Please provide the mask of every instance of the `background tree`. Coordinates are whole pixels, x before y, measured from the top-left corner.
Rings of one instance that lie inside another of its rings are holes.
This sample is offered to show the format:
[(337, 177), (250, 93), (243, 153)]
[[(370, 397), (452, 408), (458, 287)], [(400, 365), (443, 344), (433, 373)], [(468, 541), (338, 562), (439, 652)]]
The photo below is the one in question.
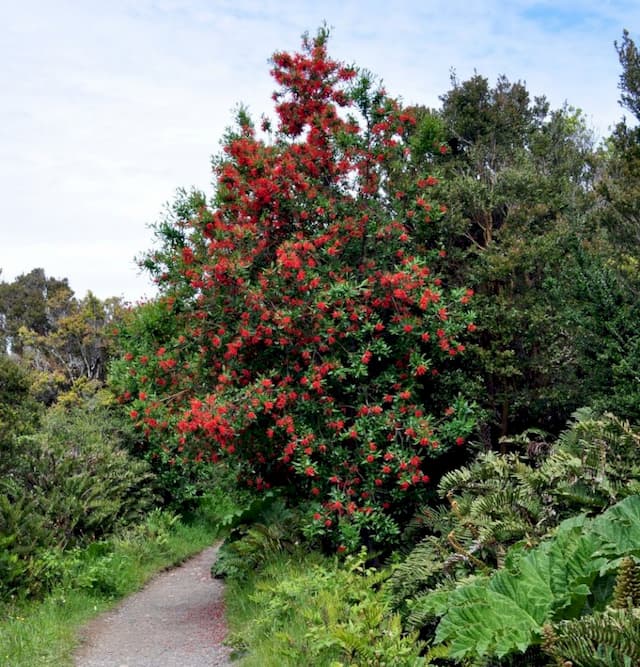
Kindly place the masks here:
[(0, 475), (9, 474), (14, 456), (17, 450), (17, 443), (19, 436), (32, 433), (37, 427), (42, 410), (33, 397), (31, 390), (32, 379), (27, 370), (16, 361), (0, 353)]
[(556, 432), (565, 422), (572, 410), (587, 401), (581, 380), (581, 364), (575, 348), (575, 318), (569, 308), (564, 277), (572, 257), (572, 248), (590, 234), (583, 218), (589, 208), (593, 186), (594, 158), (593, 139), (580, 112), (568, 107), (552, 111), (543, 96), (532, 100), (523, 83), (511, 83), (502, 75), (492, 88), (487, 79), (477, 74), (463, 83), (452, 77), (453, 88), (443, 96), (439, 114), (451, 151), (439, 158), (445, 175), (437, 191), (449, 204), (449, 212), (441, 228), (441, 242), (447, 253), (445, 273), (452, 285), (469, 284), (477, 291), (476, 307), (481, 325), (478, 343), (471, 346), (465, 372), (489, 414), (490, 433), (486, 437), (487, 446), (509, 432), (517, 432), (535, 423)]
[(21, 274), (10, 283), (0, 281), (0, 341), (5, 352), (10, 350), (16, 354), (21, 354), (23, 349), (18, 333), (22, 327), (32, 331), (41, 336), (47, 335), (52, 329), (55, 321), (62, 314), (74, 295), (66, 279), (47, 278), (42, 268), (37, 268), (26, 274)]
[(588, 269), (582, 272), (582, 280), (588, 284), (592, 298), (586, 302), (591, 334), (585, 339), (591, 347), (591, 358), (599, 380), (593, 386), (594, 400), (599, 405), (635, 420), (640, 419), (640, 300), (639, 258), (640, 254), (640, 129), (637, 124), (640, 119), (640, 55), (634, 41), (625, 29), (621, 43), (615, 45), (622, 70), (619, 83), (621, 106), (634, 115), (630, 123), (625, 117), (617, 124), (603, 148), (603, 164), (597, 189), (600, 199), (591, 216), (603, 231), (599, 244), (586, 249), (583, 260)]
[(47, 278), (43, 269), (34, 269), (29, 273), (18, 276), (12, 283), (0, 283), (0, 321), (2, 325), (0, 336), (5, 352), (19, 359), (34, 372), (32, 390), (44, 403), (51, 404), (62, 391), (66, 391), (79, 382), (84, 385), (93, 383), (95, 389), (105, 383), (111, 337), (110, 333), (125, 310), (120, 298), (99, 299), (89, 291), (83, 299), (77, 299), (65, 279)]

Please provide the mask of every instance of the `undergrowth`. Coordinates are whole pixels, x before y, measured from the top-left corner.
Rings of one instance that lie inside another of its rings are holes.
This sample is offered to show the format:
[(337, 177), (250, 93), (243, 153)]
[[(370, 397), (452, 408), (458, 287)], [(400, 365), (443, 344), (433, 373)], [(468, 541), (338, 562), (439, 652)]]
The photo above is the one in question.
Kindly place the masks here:
[(366, 567), (364, 552), (357, 556), (349, 556), (343, 561), (300, 549), (292, 553), (272, 551), (260, 569), (227, 580), (227, 616), (231, 631), (229, 641), (242, 667), (296, 667), (309, 664), (315, 667), (372, 666), (416, 667), (429, 664), (428, 659), (419, 656), (423, 643), (418, 641), (417, 633), (403, 633), (399, 616), (392, 611), (389, 597), (382, 588), (390, 572)]

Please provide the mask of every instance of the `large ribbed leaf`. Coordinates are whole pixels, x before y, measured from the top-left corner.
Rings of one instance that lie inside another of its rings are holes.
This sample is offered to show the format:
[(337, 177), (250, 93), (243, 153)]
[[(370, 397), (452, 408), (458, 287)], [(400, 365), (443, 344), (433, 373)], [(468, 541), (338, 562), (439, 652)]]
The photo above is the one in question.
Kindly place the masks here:
[(521, 609), (540, 626), (548, 616), (554, 602), (554, 596), (550, 584), (549, 576), (550, 570), (548, 548), (539, 548), (530, 552), (524, 557), (515, 562), (510, 568), (500, 571), (492, 577), (489, 583), (489, 589), (509, 599)]
[(594, 519), (591, 529), (594, 533), (600, 536), (606, 544), (603, 549), (603, 553), (617, 555), (632, 555), (640, 556), (640, 496), (630, 496), (609, 509), (605, 513)]
[(464, 658), (472, 655), (480, 657), (492, 655), (503, 656), (515, 651), (523, 651), (531, 644), (535, 634), (539, 631), (539, 625), (529, 614), (510, 598), (481, 585), (475, 584), (455, 590), (449, 601), (451, 607), (438, 626), (435, 639), (439, 643), (448, 643), (450, 658)]
[(542, 546), (548, 549), (549, 559), (549, 579), (554, 598), (553, 620), (564, 618), (573, 618), (581, 613), (591, 591), (591, 587), (606, 559), (594, 556), (603, 544), (601, 538), (589, 530), (589, 521), (583, 515), (566, 520), (558, 528), (553, 539)]
[(460, 658), (498, 656), (525, 650), (533, 643), (538, 643), (543, 624), (551, 621), (578, 617), (588, 608), (586, 604), (594, 586), (609, 561), (620, 556), (640, 553), (640, 497), (633, 496), (625, 499), (593, 521), (581, 516), (568, 519), (559, 526), (553, 537), (527, 553), (521, 546), (511, 549), (504, 569), (485, 579), (478, 578), (451, 591), (445, 599), (445, 591), (434, 592), (431, 606), (427, 595), (426, 607), (430, 606), (434, 614), (442, 616), (436, 632), (436, 642), (448, 644), (451, 657)]

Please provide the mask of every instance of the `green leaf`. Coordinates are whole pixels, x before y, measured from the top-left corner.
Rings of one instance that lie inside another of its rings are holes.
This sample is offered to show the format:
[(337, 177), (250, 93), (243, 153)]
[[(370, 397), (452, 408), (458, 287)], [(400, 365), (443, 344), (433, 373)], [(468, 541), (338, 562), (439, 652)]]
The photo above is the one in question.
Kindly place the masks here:
[(516, 571), (504, 570), (497, 573), (490, 581), (489, 588), (511, 600), (528, 616), (534, 620), (539, 627), (547, 617), (554, 601), (554, 596), (550, 582), (550, 571), (548, 549), (539, 548), (532, 551), (526, 556), (517, 561)]
[(602, 553), (620, 555), (640, 555), (640, 495), (628, 497), (612, 507), (593, 521), (592, 531), (603, 539), (607, 544), (603, 546)]
[(484, 586), (476, 584), (456, 590), (451, 596), (449, 612), (445, 615), (438, 626), (435, 639), (437, 644), (449, 642), (450, 657), (463, 658), (471, 656), (481, 657), (495, 655), (500, 657), (515, 651), (524, 651), (531, 644), (534, 637), (540, 629), (535, 619), (510, 598)]

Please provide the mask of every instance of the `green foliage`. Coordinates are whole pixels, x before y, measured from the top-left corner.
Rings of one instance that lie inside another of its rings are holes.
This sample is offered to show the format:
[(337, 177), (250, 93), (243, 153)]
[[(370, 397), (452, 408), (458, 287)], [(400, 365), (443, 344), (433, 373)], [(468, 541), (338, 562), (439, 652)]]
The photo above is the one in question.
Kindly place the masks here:
[[(148, 463), (156, 478), (155, 492), (162, 498), (162, 503), (183, 513), (198, 505), (201, 498), (213, 488), (221, 484), (231, 471), (222, 465), (217, 471), (212, 469), (209, 458), (188, 456), (175, 428), (179, 415), (172, 410), (172, 405), (197, 387), (194, 376), (185, 377), (185, 384), (178, 386), (172, 381), (162, 401), (168, 408), (161, 421), (149, 414), (144, 407), (149, 396), (157, 391), (163, 392), (169, 380), (164, 372), (158, 373), (157, 362), (149, 352), (160, 348), (165, 340), (179, 338), (182, 304), (178, 300), (174, 308), (158, 302), (148, 302), (124, 314), (119, 326), (117, 342), (120, 355), (110, 365), (109, 386), (119, 403), (129, 405), (128, 418), (132, 428), (137, 428), (137, 434), (130, 439), (129, 452)], [(131, 373), (128, 362), (134, 357), (139, 361), (139, 370)], [(184, 208), (176, 203), (178, 210)]]
[(551, 627), (545, 627), (543, 648), (546, 653), (557, 661), (557, 665), (571, 664), (576, 667), (634, 667), (640, 663), (640, 609), (628, 610), (611, 610), (585, 617), (561, 622)]
[(630, 496), (590, 521), (583, 516), (565, 520), (551, 538), (529, 551), (517, 544), (508, 551), (504, 569), (488, 577), (483, 576), (464, 581), (451, 590), (436, 591), (427, 595), (421, 603), (421, 608), (440, 618), (435, 634), (435, 642), (447, 645), (451, 658), (481, 661), (490, 655), (499, 657), (525, 650), (531, 645), (540, 644), (543, 626), (548, 622), (575, 619), (584, 614), (602, 611), (613, 589), (605, 584), (611, 577), (610, 571), (618, 567), (620, 557), (640, 555), (640, 496)]
[(0, 487), (0, 601), (22, 591), (36, 593), (41, 591), (42, 565), (39, 561), (38, 554), (42, 546), (51, 543), (51, 535), (45, 524), (45, 520), (40, 514), (37, 500), (27, 496), (17, 483), (9, 479), (3, 481)]
[(590, 207), (594, 160), (593, 139), (582, 114), (569, 106), (552, 111), (544, 98), (532, 99), (523, 82), (511, 83), (502, 75), (492, 87), (480, 74), (462, 82), (453, 77), (451, 90), (442, 96), (441, 118), (449, 137), (450, 151), (441, 158), (444, 177), (438, 189), (450, 207), (441, 227), (441, 242), (448, 252), (443, 271), (452, 284), (472, 284), (478, 295), (475, 305), (480, 337), (470, 347), (463, 371), (467, 384), (480, 385), (477, 395), (489, 416), (488, 445), (494, 445), (498, 438), (535, 424), (556, 432), (575, 408), (586, 403), (582, 381), (584, 364), (575, 351), (576, 342), (571, 323), (574, 318), (566, 292), (571, 290), (571, 282), (563, 279), (567, 265), (573, 262), (571, 249), (574, 238), (585, 239), (590, 235), (580, 216)]
[[(588, 243), (575, 240), (570, 247), (571, 261), (565, 264), (561, 280), (562, 286), (553, 288), (558, 294), (562, 293), (570, 316), (566, 324), (573, 331), (575, 353), (580, 360), (583, 397), (582, 402), (634, 421), (640, 417), (640, 335), (637, 328), (640, 319), (637, 253), (632, 250), (629, 233), (621, 231), (622, 225), (616, 221), (610, 221), (623, 235), (620, 243), (600, 230), (599, 237)], [(601, 225), (612, 215), (612, 205), (603, 205), (594, 211)], [(629, 180), (621, 176), (615, 182), (630, 184)]]
[(49, 558), (51, 551), (82, 544), (102, 537), (139, 520), (153, 504), (152, 477), (145, 463), (131, 458), (119, 445), (118, 418), (105, 407), (93, 406), (90, 420), (82, 409), (51, 409), (44, 419), (41, 430), (35, 434), (21, 437), (15, 455), (9, 463), (6, 475), (0, 482), (0, 539), (4, 546), (0, 584), (0, 598), (15, 593), (30, 595), (41, 594), (55, 578), (55, 562)]
[(475, 571), (486, 572), (504, 564), (506, 550), (521, 540), (532, 546), (556, 523), (555, 509), (542, 499), (541, 492), (544, 487), (536, 469), (516, 455), (500, 455), (490, 451), (478, 455), (470, 465), (451, 471), (443, 476), (438, 487), (438, 494), (447, 500), (447, 505), (439, 508), (426, 507), (414, 520), (412, 541), (416, 534), (427, 534), (412, 549), (405, 559), (395, 566), (392, 581), (395, 602), (402, 608), (406, 599), (445, 582), (452, 577), (461, 578)]
[(120, 298), (99, 299), (89, 291), (83, 299), (76, 299), (66, 279), (60, 280), (46, 277), (43, 269), (35, 269), (28, 274), (19, 276), (11, 283), (0, 282), (0, 352), (13, 354), (31, 371), (33, 378), (31, 390), (38, 400), (48, 405), (54, 403), (61, 392), (69, 391), (76, 383), (93, 383), (97, 388), (104, 383), (110, 352), (112, 331), (123, 310)]
[(597, 512), (629, 495), (636, 494), (640, 491), (640, 432), (626, 421), (611, 414), (600, 415), (588, 409), (581, 409), (574, 414), (568, 428), (561, 434), (547, 459), (541, 465), (538, 472), (541, 488), (552, 496), (552, 503), (564, 516), (583, 511)]
[(264, 497), (255, 499), (244, 508), (223, 519), (225, 527), (234, 526), (220, 549), (218, 558), (212, 567), (212, 575), (216, 577), (246, 578), (249, 574), (260, 569), (271, 558), (279, 554), (292, 553), (297, 550), (302, 537), (300, 526), (300, 513), (285, 506), (285, 501), (271, 493), (267, 493)]
[(218, 530), (211, 520), (211, 509), (204, 507), (187, 523), (166, 512), (152, 512), (146, 520), (111, 537), (63, 552), (58, 549), (50, 549), (41, 554), (41, 560), (46, 562), (53, 590), (41, 600), (14, 599), (5, 604), (0, 603), (0, 664), (15, 667), (54, 666), (73, 665), (73, 652), (77, 645), (77, 629), (90, 618), (111, 607), (117, 599), (138, 589), (153, 575), (163, 569), (181, 562), (211, 544)]
[(622, 560), (619, 567), (612, 603), (613, 607), (619, 609), (631, 609), (635, 607), (640, 607), (640, 566), (633, 558), (627, 557)]
[(0, 353), (0, 475), (6, 474), (15, 455), (16, 443), (18, 436), (32, 432), (37, 426), (41, 411), (40, 407), (33, 398), (31, 392), (33, 378), (22, 364), (4, 354)]
[(37, 268), (26, 274), (19, 275), (12, 283), (0, 282), (0, 351), (5, 352), (11, 351), (18, 354), (22, 353), (23, 345), (18, 334), (21, 328), (43, 335), (50, 331), (57, 315), (63, 312), (73, 293), (69, 286), (67, 279), (57, 279), (46, 276), (43, 268)]
[[(344, 564), (324, 559), (319, 561), (308, 556), (293, 556), (272, 558), (268, 566), (249, 587), (239, 590), (232, 581), (228, 596), (232, 622), (235, 626), (231, 641), (244, 656), (243, 664), (267, 666), (325, 665), (335, 667), (351, 665), (415, 667), (431, 663), (419, 654), (423, 646), (415, 633), (404, 633), (398, 616), (392, 613), (388, 599), (379, 588), (389, 573), (365, 567), (365, 555), (348, 556)], [(236, 618), (238, 598), (249, 595), (251, 604), (249, 618), (241, 626)]]
[(57, 534), (60, 544), (64, 545), (107, 534), (138, 519), (152, 505), (154, 498), (149, 492), (152, 479), (146, 464), (132, 459), (113, 437), (110, 410), (95, 407), (90, 421), (83, 410), (51, 411), (43, 421), (43, 430), (38, 434), (22, 440), (21, 444), (28, 453), (25, 469), (17, 471), (29, 492), (41, 500), (40, 510)]
[[(584, 512), (594, 514), (638, 491), (640, 482), (638, 432), (627, 423), (612, 415), (599, 416), (586, 408), (575, 414), (569, 426), (553, 444), (547, 442), (545, 434), (535, 429), (510, 439), (507, 445), (526, 451), (529, 455), (482, 453), (469, 465), (444, 474), (437, 491), (447, 503), (437, 508), (428, 507), (416, 516), (405, 537), (411, 545), (410, 551), (394, 567), (391, 583), (394, 604), (407, 620), (407, 628), (420, 628), (425, 635), (433, 634), (437, 618), (428, 601), (433, 589), (441, 589), (446, 599), (457, 583), (472, 574), (486, 574), (505, 565), (512, 546), (520, 544), (532, 549), (563, 519)], [(620, 544), (625, 537), (616, 535), (606, 538)]]
[(620, 76), (619, 87), (621, 91), (621, 96), (620, 103), (632, 113), (640, 121), (640, 55), (636, 46), (627, 29), (623, 31), (622, 43), (615, 42), (615, 46), (623, 71)]

